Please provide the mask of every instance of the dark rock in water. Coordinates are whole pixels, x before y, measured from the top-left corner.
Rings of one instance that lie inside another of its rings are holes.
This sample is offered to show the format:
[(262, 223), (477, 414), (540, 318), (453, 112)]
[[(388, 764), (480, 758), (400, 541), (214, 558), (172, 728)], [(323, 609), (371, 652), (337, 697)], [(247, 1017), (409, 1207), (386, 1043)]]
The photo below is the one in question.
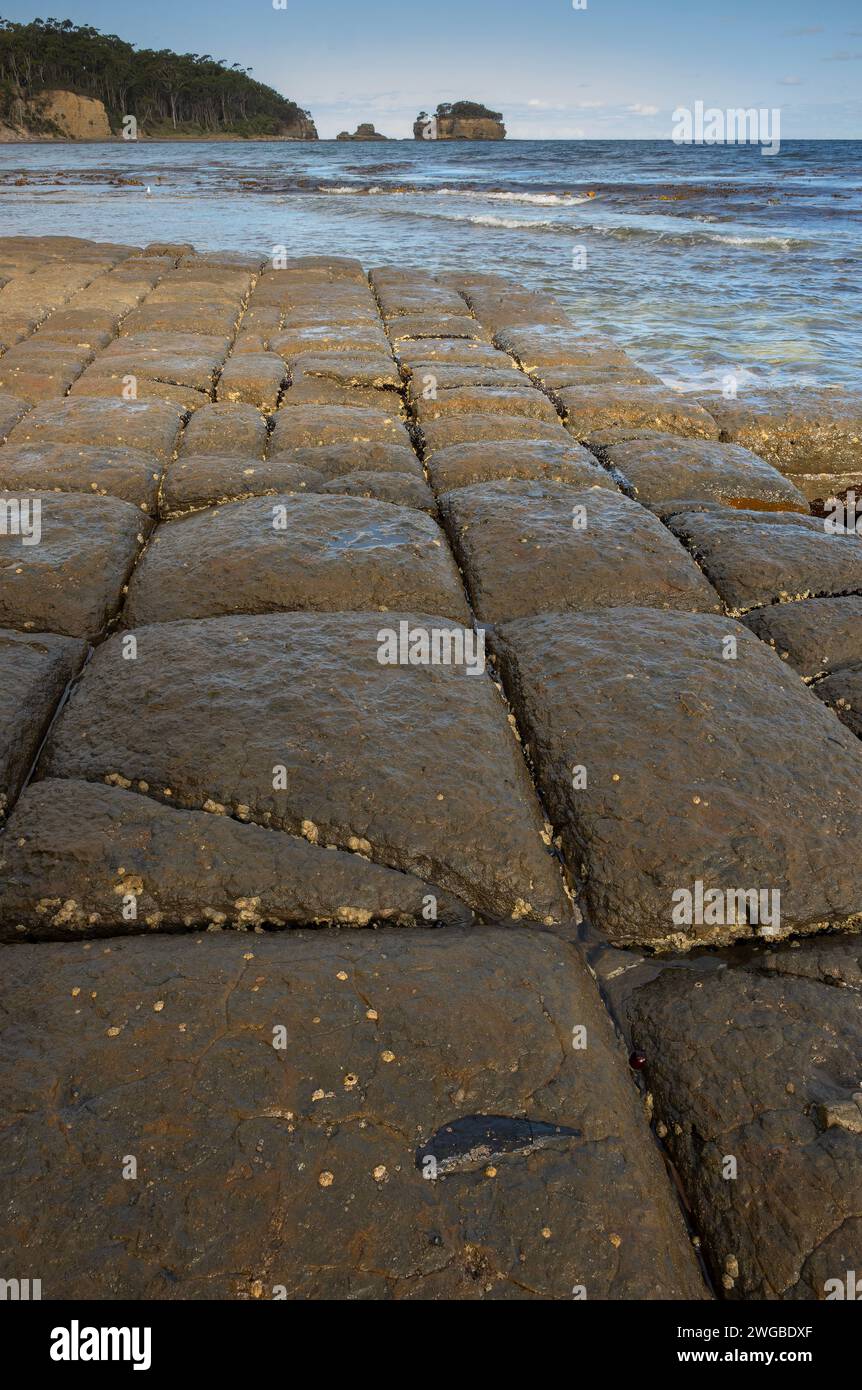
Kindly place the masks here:
[(426, 1168), (431, 1158), (436, 1177), (455, 1171), (467, 1172), (500, 1155), (515, 1153), (527, 1153), (557, 1140), (583, 1137), (582, 1131), (544, 1122), (498, 1115), (471, 1115), (454, 1121), (437, 1130), (428, 1142), (417, 1150), (416, 1163), (418, 1168)]
[(351, 134), (346, 131), (340, 132), (336, 138), (340, 141), (385, 141), (390, 138), (376, 131), (373, 123), (360, 123), (357, 127), (355, 133)]

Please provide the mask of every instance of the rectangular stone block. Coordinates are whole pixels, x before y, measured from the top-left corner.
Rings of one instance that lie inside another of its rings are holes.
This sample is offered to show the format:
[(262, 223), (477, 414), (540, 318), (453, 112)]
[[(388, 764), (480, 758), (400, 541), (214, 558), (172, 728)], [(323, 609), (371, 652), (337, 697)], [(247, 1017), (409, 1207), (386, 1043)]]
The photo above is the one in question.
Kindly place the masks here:
[(7, 393), (1, 393), (0, 398), (0, 444), (4, 441), (15, 427), (24, 417), (30, 409), (30, 404)]
[(31, 339), (12, 347), (0, 357), (0, 390), (30, 404), (62, 397), (95, 354), (93, 349), (74, 346), (43, 344)]
[(98, 357), (91, 371), (91, 375), (110, 375), (118, 379), (128, 375), (189, 388), (206, 393), (211, 391), (228, 349), (229, 339), (215, 335), (190, 333), (141, 333), (117, 339)]
[(513, 358), (495, 348), (490, 342), (458, 338), (403, 339), (394, 344), (393, 349), (404, 371), (412, 374), (429, 363), (438, 363), (444, 366), (487, 367), (514, 366)]
[(758, 606), (822, 596), (862, 593), (862, 538), (852, 534), (828, 534), (821, 519), (785, 513), (762, 513), (718, 510), (700, 513), (689, 512), (673, 515), (667, 522), (674, 533), (686, 544), (731, 611), (738, 615)]
[(670, 437), (631, 441), (612, 445), (603, 451), (603, 459), (614, 471), (630, 495), (662, 516), (702, 503), (714, 503), (733, 508), (769, 511), (810, 512), (805, 496), (783, 475), (748, 450), (738, 446), (697, 439), (674, 439)]
[(583, 872), (587, 910), (595, 927), (619, 944), (641, 943), (658, 950), (862, 926), (862, 746), (754, 634), (725, 617), (634, 608), (578, 614), (550, 614), (509, 624), (496, 636), (507, 690), (525, 737), (547, 807), (573, 875)]
[(833, 389), (794, 388), (750, 393), (746, 391), (734, 401), (711, 395), (701, 398), (721, 429), (721, 437), (749, 448), (787, 474), (837, 474), (862, 468), (862, 399), (857, 395)]
[(516, 358), (527, 372), (533, 373), (561, 368), (570, 369), (581, 366), (627, 366), (630, 360), (624, 350), (611, 339), (583, 331), (568, 323), (556, 327), (545, 324), (534, 326), (525, 324), (504, 329), (495, 334), (496, 345)]
[(415, 341), (455, 339), (486, 343), (490, 343), (490, 334), (477, 320), (466, 313), (425, 312), (404, 315), (387, 320), (386, 329), (393, 344), (400, 350), (399, 345), (407, 341)]
[(179, 441), (180, 456), (199, 455), (233, 457), (238, 459), (263, 458), (268, 437), (267, 423), (261, 412), (250, 404), (217, 402), (204, 405), (189, 419)]
[(346, 444), (298, 449), (279, 454), (265, 461), (252, 458), (184, 453), (167, 468), (162, 491), (162, 510), (165, 515), (178, 514), (229, 501), (284, 492), (321, 492), (339, 484), (334, 491), (351, 490), (351, 479), (359, 478), (374, 489), (369, 495), (378, 495), (384, 500), (433, 508), (433, 499), (424, 480), (422, 467), (414, 453), (404, 446), (381, 444)]
[(69, 392), (69, 398), (85, 397), (136, 402), (163, 402), (178, 406), (185, 415), (209, 403), (211, 398), (209, 394), (190, 388), (147, 377), (136, 377), (128, 374), (120, 375), (87, 369), (76, 381)]
[(271, 350), (278, 353), (286, 360), (302, 355), (317, 355), (331, 352), (339, 354), (365, 354), (375, 357), (390, 352), (389, 342), (378, 319), (343, 326), (339, 323), (320, 324), (315, 326), (287, 326), (270, 337)]
[(112, 496), (131, 503), (151, 515), (156, 515), (163, 462), (139, 450), (55, 444), (23, 445), (16, 447), (11, 444), (0, 451), (0, 489), (13, 493), (27, 491), (46, 492), (53, 491)]
[(599, 485), (616, 491), (611, 475), (596, 464), (594, 456), (577, 444), (569, 443), (563, 438), (561, 442), (518, 440), (506, 440), (456, 445), (438, 450), (431, 455), (428, 466), (429, 476), (436, 491), (441, 492), (497, 480), (529, 479), (549, 481), (581, 489)]
[(16, 445), (55, 443), (74, 445), (120, 447), (138, 449), (162, 459), (172, 457), (185, 413), (176, 405), (155, 401), (130, 401), (84, 397), (38, 406), (11, 432), (10, 438)]
[(223, 505), (159, 526), (131, 579), (124, 618), (129, 626), (230, 614), (290, 611), (385, 611), (398, 608), (438, 613), (466, 625), (471, 621), (460, 577), (437, 522), (421, 512), (359, 497), (280, 494)]
[(479, 618), (492, 624), (537, 613), (613, 607), (635, 603), (662, 608), (716, 611), (721, 607), (718, 596), (693, 562), (656, 517), (631, 500), (605, 486), (578, 490), (554, 482), (518, 480), (493, 482), (457, 489), (440, 497), (439, 506), (453, 549), (465, 574), (474, 608)]
[(33, 632), (54, 632), (74, 637), (96, 637), (118, 609), (124, 587), (152, 522), (137, 507), (111, 496), (30, 492), (18, 495), (0, 494), (0, 507), (14, 521), (0, 537), (0, 624)]
[(311, 406), (322, 408), (333, 407), (382, 411), (404, 417), (405, 411), (403, 397), (395, 390), (344, 385), (319, 376), (305, 378), (291, 383), (281, 399), (280, 406), (292, 409)]
[(515, 325), (570, 326), (570, 321), (566, 313), (551, 295), (515, 289), (510, 282), (506, 287), (491, 290), (467, 288), (465, 292), (469, 306), (480, 321), (494, 334)]
[(629, 1009), (633, 1041), (647, 1056), (645, 1076), (666, 1141), (692, 1207), (714, 1283), (724, 1298), (807, 1301), (856, 1297), (862, 1254), (862, 1090), (858, 1081), (862, 1033), (860, 949), (858, 938), (811, 942), (758, 953), (723, 970), (703, 959), (682, 970), (669, 970), (634, 994)]
[(289, 360), (291, 382), (293, 386), (312, 381), (325, 381), (344, 387), (359, 387), (368, 389), (401, 391), (403, 385), (397, 365), (388, 353), (376, 356), (329, 353), (317, 357), (310, 355), (299, 355)]
[[(539, 933), (456, 930), (441, 932), (312, 932), (273, 937), (133, 938), (87, 949), (74, 942), (4, 947), (1, 1005), (17, 1024), (2, 1036), (2, 1104), (17, 1119), (0, 1134), (0, 1167), (5, 1193), (0, 1239), (3, 1264), (39, 1268), (43, 1298), (457, 1300), (703, 1298), (705, 1289), (662, 1166), (641, 1116), (621, 1051), (586, 970), (572, 950)], [(585, 1029), (590, 1045), (580, 1052), (561, 1044), (576, 1025)], [(137, 1180), (124, 1180), (124, 1154), (136, 1157)]]
[(564, 402), (559, 393), (563, 390), (588, 386), (644, 386), (663, 387), (662, 378), (632, 362), (620, 363), (604, 361), (606, 354), (597, 352), (593, 361), (584, 364), (566, 367), (539, 368), (531, 373), (531, 379), (543, 388), (560, 408), (564, 410)]
[(826, 676), (812, 685), (813, 692), (830, 707), (842, 722), (858, 737), (862, 738), (862, 663), (857, 665), (844, 667)]
[[(121, 636), (100, 645), (55, 727), (41, 767), (45, 775), (144, 787), (156, 798), (187, 809), (223, 810), (239, 818), (363, 854), (378, 863), (434, 882), (490, 915), (558, 921), (566, 912), (556, 860), (545, 839), (542, 816), (502, 700), (479, 664), (390, 664), (403, 620), (414, 635), (456, 630), (457, 625), (437, 615), (395, 613), (297, 613), (158, 624), (137, 630), (137, 659), (124, 660)], [(130, 710), (143, 710), (147, 719), (130, 718)]]
[(0, 632), (0, 820), (6, 815), (30, 770), (53, 713), (69, 682), (83, 663), (86, 647), (84, 643), (68, 638), (46, 633), (27, 635), (3, 628)]
[(206, 302), (197, 297), (190, 298), (185, 302), (147, 302), (134, 309), (120, 327), (121, 335), (157, 332), (170, 333), (188, 333), (199, 332), (211, 335), (232, 335), (237, 326), (241, 312), (239, 303)]
[(703, 407), (693, 400), (662, 387), (596, 385), (563, 389), (558, 394), (567, 428), (580, 440), (597, 430), (622, 427), (645, 427), (676, 435), (718, 440), (719, 428)]
[(523, 385), (500, 387), (465, 387), (438, 391), (426, 398), (421, 392), (412, 403), (420, 423), (454, 415), (499, 414), (532, 418), (549, 423), (556, 423), (558, 415), (550, 400), (522, 377)]
[(268, 453), (272, 455), (299, 448), (317, 447), (341, 444), (389, 444), (410, 448), (410, 437), (402, 420), (392, 413), (377, 410), (342, 407), (294, 406), (279, 411), (275, 417), (273, 431), (269, 441)]
[(495, 413), (472, 413), (448, 416), (438, 419), (424, 419), (420, 426), (426, 460), (439, 450), (457, 445), (514, 440), (521, 441), (546, 441), (562, 445), (570, 438), (563, 430), (561, 423), (521, 416)]
[[(8, 940), (104, 937), (158, 931), (235, 929), (246, 933), (268, 927), (321, 926), (462, 926), (471, 924), (474, 914), (456, 896), (414, 875), (378, 865), (356, 852), (337, 850), (208, 811), (185, 811), (118, 786), (49, 778), (28, 784), (9, 819), (9, 832), (0, 843), (0, 936)], [(33, 720), (40, 711), (31, 691), (26, 716)], [(428, 923), (429, 902), (434, 902), (434, 923)], [(16, 708), (20, 728), (25, 716)]]
[(749, 612), (744, 619), (746, 625), (768, 644), (805, 679), (809, 680), (845, 666), (862, 663), (862, 597), (849, 596), (810, 599), (790, 604), (777, 604)]
[(287, 381), (287, 370), (281, 357), (275, 353), (255, 353), (230, 358), (223, 368), (216, 387), (217, 401), (249, 403), (269, 414), (276, 409), (281, 392)]

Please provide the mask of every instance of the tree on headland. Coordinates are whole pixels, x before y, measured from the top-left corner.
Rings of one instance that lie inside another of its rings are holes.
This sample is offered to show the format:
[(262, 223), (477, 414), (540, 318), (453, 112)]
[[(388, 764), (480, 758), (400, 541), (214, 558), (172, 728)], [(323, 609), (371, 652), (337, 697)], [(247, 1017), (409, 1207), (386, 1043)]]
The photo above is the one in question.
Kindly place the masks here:
[(500, 122), (503, 118), (501, 112), (494, 111), (480, 103), (467, 100), (463, 100), (452, 103), (439, 103), (436, 112), (438, 118), (471, 119), (485, 119)]
[(250, 76), (251, 70), (206, 55), (178, 54), (168, 50), (139, 49), (113, 34), (104, 35), (90, 25), (75, 25), (72, 21), (52, 18), (21, 23), (0, 19), (0, 120), (13, 116), (25, 103), (54, 88), (103, 101), (112, 127), (118, 130), (125, 115), (135, 115), (142, 133), (199, 131), (208, 134), (275, 135), (310, 122), (309, 112)]

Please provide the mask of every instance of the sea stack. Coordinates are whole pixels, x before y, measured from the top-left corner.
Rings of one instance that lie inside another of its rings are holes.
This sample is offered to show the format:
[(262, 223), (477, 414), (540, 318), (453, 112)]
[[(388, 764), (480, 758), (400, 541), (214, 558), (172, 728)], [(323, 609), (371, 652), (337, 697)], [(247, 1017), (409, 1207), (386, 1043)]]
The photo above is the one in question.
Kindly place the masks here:
[(340, 141), (385, 141), (390, 138), (376, 131), (373, 123), (360, 123), (357, 127), (356, 131), (352, 134), (347, 131), (340, 132), (336, 138)]
[(503, 140), (507, 136), (502, 114), (473, 101), (464, 100), (454, 103), (440, 103), (432, 116), (424, 111), (420, 112), (413, 127), (415, 139), (436, 140)]

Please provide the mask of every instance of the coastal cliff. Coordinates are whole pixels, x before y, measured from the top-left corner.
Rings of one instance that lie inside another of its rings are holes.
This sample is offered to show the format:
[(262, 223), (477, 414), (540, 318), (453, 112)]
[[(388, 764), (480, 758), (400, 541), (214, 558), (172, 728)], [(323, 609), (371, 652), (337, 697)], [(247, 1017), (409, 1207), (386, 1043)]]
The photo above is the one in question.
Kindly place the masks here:
[(440, 103), (432, 116), (423, 111), (419, 115), (413, 127), (414, 138), (428, 140), (502, 140), (506, 138), (506, 130), (501, 113), (493, 111), (478, 103), (466, 100), (453, 103)]
[(111, 138), (111, 129), (104, 103), (97, 99), (79, 95), (68, 91), (45, 91), (29, 99), (20, 99), (11, 106), (4, 121), (0, 122), (0, 139), (11, 142), (36, 138), (51, 139), (102, 140)]

